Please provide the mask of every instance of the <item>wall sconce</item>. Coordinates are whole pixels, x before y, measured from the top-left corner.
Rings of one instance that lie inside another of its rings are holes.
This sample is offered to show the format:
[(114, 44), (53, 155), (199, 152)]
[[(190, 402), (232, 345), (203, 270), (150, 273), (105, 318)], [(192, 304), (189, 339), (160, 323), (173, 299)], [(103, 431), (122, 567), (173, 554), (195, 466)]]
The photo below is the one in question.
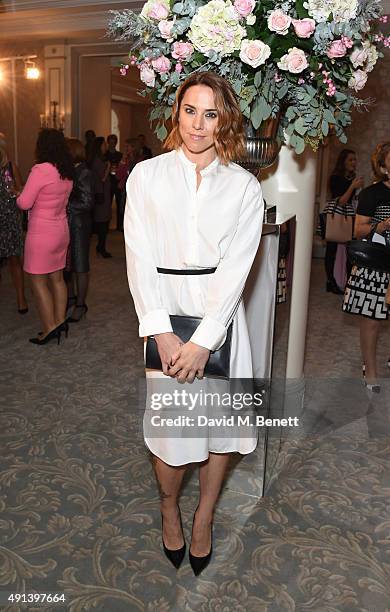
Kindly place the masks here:
[(34, 61), (28, 60), (26, 61), (25, 62), (25, 75), (26, 79), (32, 80), (36, 80), (40, 78), (40, 71), (37, 67)]
[(40, 122), (41, 128), (51, 128), (59, 130), (64, 132), (65, 126), (65, 118), (64, 114), (59, 115), (57, 109), (60, 104), (56, 101), (50, 101), (50, 114), (40, 114)]

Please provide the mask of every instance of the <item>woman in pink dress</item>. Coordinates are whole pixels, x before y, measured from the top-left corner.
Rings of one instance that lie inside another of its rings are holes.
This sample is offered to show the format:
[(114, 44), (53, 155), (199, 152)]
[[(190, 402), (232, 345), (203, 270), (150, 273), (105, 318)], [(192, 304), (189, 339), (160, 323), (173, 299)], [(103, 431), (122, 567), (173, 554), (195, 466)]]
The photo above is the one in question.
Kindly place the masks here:
[(24, 270), (31, 275), (33, 289), (43, 330), (39, 337), (30, 339), (32, 343), (42, 345), (54, 338), (60, 341), (61, 332), (66, 331), (65, 318), (67, 291), (63, 276), (69, 239), (69, 232), (66, 211), (68, 201), (73, 185), (73, 164), (62, 132), (52, 129), (43, 129), (39, 134), (36, 147), (36, 163), (33, 167), (24, 188), (17, 201), (18, 206), (23, 210), (29, 210), (28, 228), (25, 245)]

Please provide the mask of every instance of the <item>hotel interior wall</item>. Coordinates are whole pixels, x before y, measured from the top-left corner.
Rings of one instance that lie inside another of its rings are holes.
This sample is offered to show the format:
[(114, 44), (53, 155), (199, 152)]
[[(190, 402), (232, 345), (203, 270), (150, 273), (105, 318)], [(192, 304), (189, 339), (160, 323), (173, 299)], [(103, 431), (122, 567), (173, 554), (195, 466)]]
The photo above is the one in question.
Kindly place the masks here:
[[(135, 95), (134, 78), (123, 77), (119, 90), (115, 79), (112, 81), (112, 68), (108, 57), (82, 57), (80, 64), (81, 70), (79, 79), (77, 75), (77, 62), (72, 59), (71, 80), (73, 88), (79, 88), (78, 95), (72, 98), (78, 102), (73, 104), (72, 113), (73, 118), (78, 120), (72, 120), (72, 133), (66, 134), (83, 138), (86, 129), (94, 129), (98, 135), (107, 136), (111, 131), (111, 109), (115, 110), (118, 116), (122, 142), (127, 138), (134, 138), (140, 133), (144, 133), (148, 144), (156, 155), (162, 151), (161, 144), (150, 127), (148, 118), (149, 104), (140, 97)], [(27, 80), (24, 76), (24, 65), (22, 61), (16, 61), (17, 142), (18, 160), (23, 179), (26, 179), (34, 160), (35, 143), (40, 126), (40, 116), (45, 110), (44, 46), (35, 44), (5, 45), (0, 46), (0, 57), (16, 56), (28, 53), (37, 54), (37, 64), (42, 70), (40, 80)], [(13, 107), (10, 72), (10, 62), (0, 63), (4, 77), (0, 85), (0, 130), (6, 134), (10, 157), (15, 160), (15, 150), (13, 120)]]
[[(27, 177), (33, 159), (36, 139), (40, 126), (40, 114), (44, 112), (45, 106), (45, 93), (44, 80), (41, 78), (37, 80), (27, 80), (24, 75), (24, 65), (22, 61), (17, 61), (15, 65), (16, 81), (17, 127), (17, 142), (19, 166), (23, 177)], [(11, 85), (10, 62), (0, 62), (4, 75), (4, 79), (0, 84), (0, 130), (6, 134), (10, 157), (15, 160), (15, 151), (13, 117), (13, 106)], [(43, 45), (35, 45), (29, 49), (24, 45), (2, 45), (0, 49), (0, 57), (7, 57), (30, 53), (37, 54), (36, 64), (41, 68), (44, 64), (44, 56)]]
[(345, 147), (355, 150), (358, 158), (358, 174), (364, 176), (365, 184), (369, 185), (372, 181), (372, 175), (370, 157), (377, 143), (390, 139), (390, 100), (388, 86), (390, 79), (390, 50), (385, 50), (385, 57), (381, 60), (370, 74), (366, 87), (358, 95), (362, 99), (375, 98), (374, 104), (369, 107), (369, 112), (353, 112), (353, 124), (347, 129), (348, 143), (343, 145), (333, 139), (330, 145), (329, 174), (332, 170), (339, 152)]

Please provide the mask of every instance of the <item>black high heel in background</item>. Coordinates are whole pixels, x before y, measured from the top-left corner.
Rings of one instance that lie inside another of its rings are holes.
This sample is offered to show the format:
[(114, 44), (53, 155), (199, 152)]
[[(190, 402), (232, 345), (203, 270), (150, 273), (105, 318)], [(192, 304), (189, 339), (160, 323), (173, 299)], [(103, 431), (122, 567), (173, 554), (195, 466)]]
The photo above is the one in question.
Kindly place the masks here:
[(86, 314), (88, 311), (88, 306), (85, 304), (81, 305), (76, 305), (75, 308), (83, 309), (81, 314), (79, 318), (74, 318), (72, 312), (72, 316), (68, 317), (66, 320), (66, 324), (71, 323), (76, 323), (80, 321)]
[(57, 340), (57, 345), (61, 344), (60, 343), (61, 335), (61, 325), (59, 326), (58, 326), (42, 338), (37, 337), (35, 338), (30, 338), (29, 341), (30, 342), (39, 346), (47, 344), (47, 343), (56, 338)]
[[(211, 544), (209, 553), (203, 557), (194, 556), (189, 549), (189, 558), (190, 564), (195, 575), (197, 576), (206, 568), (209, 563), (211, 559), (213, 548), (212, 542), (213, 532), (213, 525), (212, 522), (210, 526), (211, 534)], [(196, 510), (192, 521), (194, 522), (195, 518)]]
[(163, 549), (166, 556), (173, 565), (177, 570), (179, 568), (184, 558), (186, 550), (186, 544), (183, 529), (180, 508), (178, 507), (179, 512), (180, 524), (184, 542), (184, 544), (181, 548), (176, 550), (168, 549), (164, 543), (163, 534), (163, 516), (161, 512), (162, 534), (162, 539)]
[(337, 295), (343, 295), (344, 293), (345, 292), (340, 289), (335, 281), (327, 281), (326, 288), (326, 290), (327, 292), (331, 292)]

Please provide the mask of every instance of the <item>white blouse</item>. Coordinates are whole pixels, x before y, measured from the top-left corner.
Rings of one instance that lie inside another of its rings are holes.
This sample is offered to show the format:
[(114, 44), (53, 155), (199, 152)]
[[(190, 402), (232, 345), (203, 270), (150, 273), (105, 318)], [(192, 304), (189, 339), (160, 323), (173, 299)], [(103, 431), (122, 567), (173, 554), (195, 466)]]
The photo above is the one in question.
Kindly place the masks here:
[(224, 342), (228, 325), (233, 317), (260, 241), (264, 206), (260, 184), (254, 176), (233, 162), (225, 165), (217, 158), (200, 172), (202, 179), (197, 191), (196, 167), (180, 149), (138, 163), (128, 178), (124, 226), (128, 279), (139, 322), (139, 336), (145, 336), (172, 331), (169, 314), (180, 314), (169, 311), (164, 302), (160, 276), (155, 267), (180, 269), (217, 267), (216, 272), (208, 276), (207, 292), (203, 319), (190, 340), (213, 351)]

